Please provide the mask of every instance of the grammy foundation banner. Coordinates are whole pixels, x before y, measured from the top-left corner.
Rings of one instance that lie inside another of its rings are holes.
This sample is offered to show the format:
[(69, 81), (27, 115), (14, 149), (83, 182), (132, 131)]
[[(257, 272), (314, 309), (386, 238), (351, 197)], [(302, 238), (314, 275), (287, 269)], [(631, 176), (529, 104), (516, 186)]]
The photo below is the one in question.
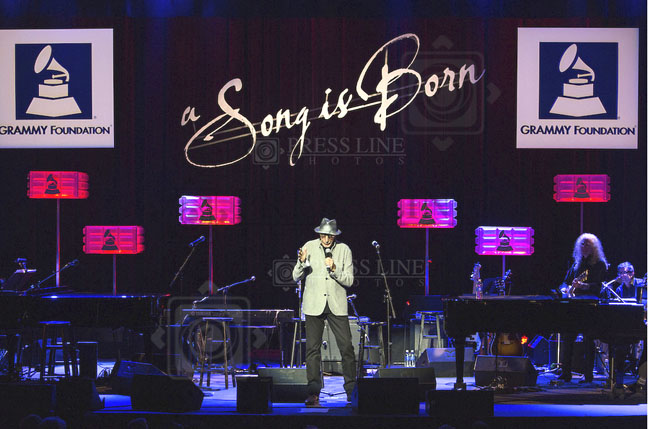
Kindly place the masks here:
[(113, 29), (58, 29), (54, 30), (0, 30), (0, 86), (3, 96), (0, 100), (0, 148), (114, 148), (113, 39)]
[(517, 111), (517, 148), (553, 148), (636, 149), (638, 138), (638, 47), (639, 30), (634, 28), (519, 28), (518, 33)]

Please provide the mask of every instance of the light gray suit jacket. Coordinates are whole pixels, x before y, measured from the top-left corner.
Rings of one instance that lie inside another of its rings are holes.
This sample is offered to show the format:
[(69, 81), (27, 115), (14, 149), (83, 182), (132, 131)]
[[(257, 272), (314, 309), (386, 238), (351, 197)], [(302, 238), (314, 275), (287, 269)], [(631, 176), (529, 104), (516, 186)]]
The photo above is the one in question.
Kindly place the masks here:
[(348, 308), (346, 288), (352, 286), (354, 281), (352, 255), (350, 248), (345, 243), (335, 242), (331, 249), (332, 258), (336, 267), (334, 272), (328, 273), (326, 269), (324, 249), (318, 238), (307, 242), (302, 248), (307, 251), (307, 259), (303, 264), (298, 260), (293, 271), (293, 278), (296, 282), (304, 277), (303, 308), (304, 314), (314, 316), (322, 314), (328, 301), (329, 308), (334, 315), (343, 316), (348, 315)]

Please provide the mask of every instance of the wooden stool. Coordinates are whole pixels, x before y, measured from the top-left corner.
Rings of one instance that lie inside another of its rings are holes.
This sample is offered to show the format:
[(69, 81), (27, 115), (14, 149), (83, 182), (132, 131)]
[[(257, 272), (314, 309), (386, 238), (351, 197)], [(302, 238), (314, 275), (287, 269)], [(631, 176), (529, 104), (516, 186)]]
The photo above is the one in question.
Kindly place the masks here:
[(383, 327), (387, 324), (384, 322), (358, 321), (358, 325), (364, 326), (366, 330), (365, 332), (368, 338), (371, 338), (369, 330), (373, 327), (377, 328), (378, 344), (371, 344), (370, 341), (368, 345), (362, 337), (361, 339), (361, 345), (363, 349), (363, 358), (364, 356), (364, 350), (377, 349), (379, 353), (379, 357), (380, 361), (379, 367), (382, 368), (386, 367), (385, 351), (383, 335)]
[[(201, 343), (199, 359), (200, 363), (200, 377), (199, 386), (202, 386), (204, 374), (207, 372), (207, 378), (206, 385), (210, 387), (211, 374), (212, 354), (207, 352), (207, 345), (212, 343), (221, 342), (213, 339), (213, 327), (210, 331), (210, 324), (221, 324), (223, 335), (223, 340), (222, 338), (224, 361), (223, 365), (225, 381), (225, 389), (229, 388), (229, 360), (231, 359), (229, 346), (230, 338), (230, 329), (229, 325), (234, 319), (230, 317), (203, 317), (204, 325), (204, 331), (197, 333), (200, 335), (199, 339), (199, 343)], [(231, 372), (233, 387), (236, 387), (235, 373)]]
[[(42, 347), (40, 357), (40, 378), (41, 382), (45, 377), (60, 377), (61, 374), (55, 374), (56, 355), (56, 351), (60, 349), (63, 353), (63, 361), (65, 373), (64, 377), (78, 376), (78, 363), (76, 353), (76, 347), (70, 321), (45, 321), (39, 323), (42, 327)], [(59, 334), (61, 338), (61, 343), (58, 343)]]
[[(443, 319), (443, 311), (418, 311), (416, 314), (417, 318), (420, 314), (420, 328), (419, 337), (416, 345), (415, 352), (417, 359), (423, 351), (423, 343), (426, 338), (432, 340), (431, 347), (444, 347), (444, 342), (441, 331), (441, 323)], [(435, 334), (427, 334), (426, 327), (425, 328), (426, 322), (435, 324)]]

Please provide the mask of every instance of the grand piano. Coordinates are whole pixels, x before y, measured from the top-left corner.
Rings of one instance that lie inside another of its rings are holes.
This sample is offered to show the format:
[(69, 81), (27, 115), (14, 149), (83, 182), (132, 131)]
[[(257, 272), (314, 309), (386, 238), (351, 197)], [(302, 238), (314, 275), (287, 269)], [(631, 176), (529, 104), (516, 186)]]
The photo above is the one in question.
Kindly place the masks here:
[[(38, 289), (35, 293), (29, 293), (4, 290), (0, 291), (0, 333), (8, 335), (6, 341), (9, 373), (14, 371), (13, 358), (18, 350), (18, 336), (26, 328), (34, 328), (42, 321), (61, 320), (70, 321), (73, 327), (108, 328), (126, 328), (133, 332), (151, 334), (158, 325), (162, 306), (168, 295), (151, 294), (143, 295), (126, 294), (110, 295), (74, 292), (65, 287)], [(145, 354), (150, 358), (150, 342), (145, 342)]]
[[(175, 323), (182, 325), (188, 321), (201, 319), (205, 317), (233, 317), (231, 328), (281, 328), (287, 323), (294, 323), (294, 311), (282, 309), (243, 309), (235, 304), (224, 308), (220, 297), (211, 297), (202, 305), (198, 304), (193, 298), (183, 297), (173, 297), (168, 294), (124, 294), (112, 295), (76, 292), (65, 287), (53, 287), (24, 291), (14, 291), (0, 290), (0, 332), (14, 337), (24, 329), (37, 327), (39, 322), (54, 320), (70, 321), (73, 327), (108, 328), (126, 328), (131, 332), (148, 334), (148, 338), (160, 326), (172, 328)], [(145, 341), (147, 359), (151, 357), (151, 342)], [(15, 354), (16, 340), (10, 342), (10, 355)], [(280, 331), (279, 339), (281, 348), (283, 339)], [(195, 328), (194, 324), (188, 324), (187, 328)]]
[(445, 331), (449, 337), (453, 338), (456, 351), (456, 378), (455, 389), (465, 389), (463, 378), (463, 369), (465, 338), (476, 332), (508, 332), (512, 333), (547, 332), (562, 332), (579, 333), (600, 339), (611, 344), (635, 342), (646, 338), (646, 325), (644, 321), (644, 306), (640, 304), (607, 302), (584, 298), (559, 299), (548, 296), (487, 296), (481, 300), (469, 295), (464, 296), (444, 298), (443, 302)]
[(83, 293), (76, 293), (63, 290), (57, 291), (53, 290), (46, 293), (35, 295), (4, 293), (0, 294), (0, 329), (9, 329), (33, 326), (42, 321), (55, 320), (66, 320), (76, 327), (104, 327), (115, 328), (124, 327), (136, 330), (147, 330), (156, 326), (160, 317), (161, 301), (166, 296), (153, 294), (145, 295), (122, 294), (118, 295), (110, 295)]

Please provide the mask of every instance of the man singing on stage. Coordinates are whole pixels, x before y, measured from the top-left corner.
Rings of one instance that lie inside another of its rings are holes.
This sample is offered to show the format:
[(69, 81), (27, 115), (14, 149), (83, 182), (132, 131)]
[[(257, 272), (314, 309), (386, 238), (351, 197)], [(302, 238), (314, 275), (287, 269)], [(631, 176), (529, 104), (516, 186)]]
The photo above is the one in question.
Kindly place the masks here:
[(344, 380), (344, 387), (349, 401), (356, 382), (356, 365), (354, 351), (351, 341), (351, 333), (348, 318), (348, 308), (346, 290), (354, 282), (352, 255), (350, 248), (344, 243), (336, 242), (336, 238), (341, 232), (337, 227), (336, 219), (323, 218), (319, 226), (314, 231), (319, 234), (319, 238), (309, 241), (299, 250), (297, 262), (293, 271), (293, 278), (296, 282), (304, 277), (303, 310), (306, 320), (306, 360), (308, 387), (308, 397), (304, 403), (308, 406), (319, 406), (319, 394), (322, 387), (321, 362), (321, 349), (324, 321), (328, 319), (328, 324), (334, 335), (342, 357), (342, 365)]

